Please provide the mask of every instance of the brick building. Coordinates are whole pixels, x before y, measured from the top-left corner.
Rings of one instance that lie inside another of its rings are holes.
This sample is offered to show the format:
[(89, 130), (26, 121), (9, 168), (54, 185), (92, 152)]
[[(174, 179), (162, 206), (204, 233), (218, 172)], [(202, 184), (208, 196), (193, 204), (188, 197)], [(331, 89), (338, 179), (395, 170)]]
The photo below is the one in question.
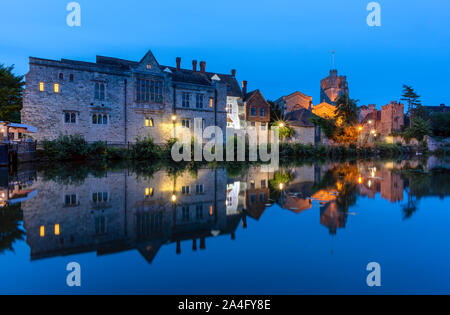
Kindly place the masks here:
[(58, 61), (29, 57), (30, 70), (26, 76), (26, 87), (23, 100), (22, 121), (39, 128), (35, 140), (54, 139), (61, 134), (82, 134), (87, 141), (107, 141), (111, 143), (122, 143), (133, 142), (138, 138), (148, 137), (154, 139), (155, 143), (165, 143), (170, 137), (179, 137), (186, 128), (193, 130), (195, 118), (201, 118), (202, 128), (215, 125), (225, 131), (227, 116), (227, 96), (233, 94), (234, 88), (230, 91), (230, 84), (235, 82), (234, 76), (210, 72), (206, 72), (206, 63), (201, 61), (197, 70), (197, 60), (192, 61), (192, 69), (181, 69), (181, 58), (176, 58), (176, 67), (160, 65), (150, 50), (140, 61), (132, 61), (109, 57), (97, 56), (95, 63), (62, 59)]
[(286, 96), (282, 96), (274, 102), (279, 105), (282, 110), (283, 113), (286, 114), (293, 111), (299, 110), (303, 108), (306, 109), (311, 110), (313, 104), (312, 97), (302, 93), (298, 91), (295, 92), (290, 94)]
[(337, 70), (330, 70), (330, 75), (327, 77), (321, 80), (320, 85), (321, 86), (320, 93), (320, 103), (325, 102), (330, 104), (335, 105), (335, 101), (340, 95), (344, 94), (349, 95), (349, 90), (346, 76), (338, 76)]
[(243, 86), (244, 103), (246, 114), (246, 122), (248, 128), (255, 128), (258, 136), (262, 133), (266, 133), (266, 139), (268, 139), (270, 118), (270, 106), (267, 102), (262, 94), (259, 90), (255, 90), (247, 93), (247, 83), (248, 82), (244, 81)]
[(393, 101), (391, 103), (386, 105), (382, 106), (381, 110), (377, 110), (373, 104), (370, 110), (362, 120), (361, 123), (363, 127), (364, 133), (369, 134), (378, 135), (384, 137), (388, 136), (394, 132), (401, 131), (404, 125), (404, 121), (405, 117), (404, 112), (404, 104)]

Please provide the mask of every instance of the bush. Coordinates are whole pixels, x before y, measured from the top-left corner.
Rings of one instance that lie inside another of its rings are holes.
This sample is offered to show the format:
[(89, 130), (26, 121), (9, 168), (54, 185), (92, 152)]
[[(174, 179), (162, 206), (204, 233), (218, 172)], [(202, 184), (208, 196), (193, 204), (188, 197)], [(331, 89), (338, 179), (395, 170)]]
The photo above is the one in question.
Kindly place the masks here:
[(137, 139), (136, 144), (132, 148), (130, 153), (130, 157), (135, 160), (147, 160), (151, 161), (153, 160), (162, 158), (163, 152), (161, 148), (153, 142), (153, 139), (145, 137), (144, 139)]
[(55, 140), (50, 141), (45, 139), (43, 142), (44, 156), (52, 160), (83, 160), (87, 158), (89, 153), (89, 145), (81, 135), (77, 134), (75, 135), (61, 135)]

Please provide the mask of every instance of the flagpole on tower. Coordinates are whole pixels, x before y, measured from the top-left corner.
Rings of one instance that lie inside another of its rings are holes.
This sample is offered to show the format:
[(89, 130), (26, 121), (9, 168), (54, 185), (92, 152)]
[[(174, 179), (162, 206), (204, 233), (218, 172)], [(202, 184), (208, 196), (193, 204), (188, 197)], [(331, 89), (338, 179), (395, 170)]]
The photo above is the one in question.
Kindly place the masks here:
[(332, 55), (332, 69), (335, 69), (335, 51), (333, 50), (331, 51)]

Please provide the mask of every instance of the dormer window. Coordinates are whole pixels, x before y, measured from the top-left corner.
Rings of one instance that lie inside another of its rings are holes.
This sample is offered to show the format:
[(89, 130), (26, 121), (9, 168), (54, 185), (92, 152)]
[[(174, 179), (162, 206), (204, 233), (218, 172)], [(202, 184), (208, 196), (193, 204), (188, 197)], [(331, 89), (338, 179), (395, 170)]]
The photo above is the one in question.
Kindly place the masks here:
[(149, 70), (153, 67), (152, 66), (151, 64), (147, 64), (146, 66), (147, 70)]

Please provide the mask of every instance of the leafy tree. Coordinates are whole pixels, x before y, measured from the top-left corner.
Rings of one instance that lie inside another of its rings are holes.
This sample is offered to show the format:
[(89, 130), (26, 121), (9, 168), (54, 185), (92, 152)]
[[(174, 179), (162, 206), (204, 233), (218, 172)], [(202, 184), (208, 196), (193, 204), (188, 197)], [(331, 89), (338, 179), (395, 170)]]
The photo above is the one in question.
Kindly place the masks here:
[(18, 204), (0, 208), (0, 255), (6, 251), (13, 251), (13, 244), (19, 240), (23, 240), (25, 236), (25, 232), (20, 228), (20, 222), (22, 219), (21, 204)]
[(411, 121), (411, 126), (405, 130), (404, 135), (405, 140), (409, 140), (413, 138), (417, 139), (418, 141), (422, 141), (426, 135), (430, 135), (431, 133), (431, 127), (430, 122), (423, 119), (419, 117), (414, 117)]
[(429, 116), (431, 121), (431, 125), (432, 131), (435, 136), (444, 137), (450, 137), (450, 112), (445, 112), (441, 113), (433, 113)]
[(22, 93), (24, 84), (23, 76), (17, 76), (13, 74), (14, 66), (5, 67), (4, 65), (0, 64), (0, 120), (7, 121), (16, 122), (20, 122), (20, 111), (22, 107)]
[(348, 95), (342, 93), (336, 100), (335, 104), (336, 108), (335, 112), (337, 119), (345, 125), (350, 126), (357, 124), (358, 120), (358, 111), (357, 104), (358, 100), (351, 99)]
[(420, 97), (415, 91), (413, 87), (407, 85), (403, 85), (403, 91), (401, 96), (402, 96), (401, 100), (406, 102), (408, 107), (407, 114), (410, 118), (410, 127), (412, 124), (412, 118), (416, 116), (417, 115), (423, 115), (424, 113), (420, 99)]
[(278, 121), (283, 120), (283, 113), (281, 107), (276, 103), (272, 101), (268, 100), (267, 102), (270, 106), (270, 119), (271, 123), (277, 122)]

